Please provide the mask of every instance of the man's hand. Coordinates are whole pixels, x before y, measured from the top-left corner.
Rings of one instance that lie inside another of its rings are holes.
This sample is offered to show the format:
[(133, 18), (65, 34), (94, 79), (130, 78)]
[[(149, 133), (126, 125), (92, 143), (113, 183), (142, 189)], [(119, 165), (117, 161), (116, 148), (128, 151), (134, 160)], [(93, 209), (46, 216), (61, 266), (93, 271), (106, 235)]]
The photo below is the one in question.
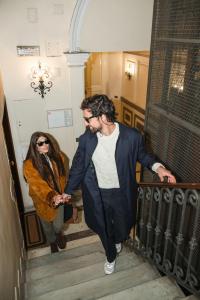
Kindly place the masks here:
[(70, 201), (71, 199), (71, 195), (63, 193), (62, 196), (63, 203), (66, 203)]
[(165, 175), (167, 178), (168, 176), (168, 183), (176, 183), (176, 178), (172, 175), (170, 171), (166, 169), (162, 166), (159, 166), (156, 171), (156, 172), (158, 175), (162, 183), (164, 180)]

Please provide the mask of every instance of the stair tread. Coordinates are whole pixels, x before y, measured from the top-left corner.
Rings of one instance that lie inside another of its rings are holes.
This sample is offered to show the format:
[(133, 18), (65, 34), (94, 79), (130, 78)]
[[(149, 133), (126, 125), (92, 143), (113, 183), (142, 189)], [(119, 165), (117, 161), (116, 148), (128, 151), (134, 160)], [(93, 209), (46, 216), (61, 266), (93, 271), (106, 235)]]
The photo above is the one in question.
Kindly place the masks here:
[[(32, 281), (27, 284), (27, 289), (29, 298), (36, 296), (55, 290), (61, 289), (91, 280), (105, 276), (103, 268), (104, 261), (91, 265), (87, 266), (83, 268), (60, 274), (57, 274), (53, 276), (49, 276), (44, 278)], [(125, 255), (121, 255), (117, 258), (116, 271), (117, 272), (130, 268), (132, 268), (142, 263), (143, 259), (136, 257), (136, 259), (132, 253), (128, 253)], [(105, 261), (105, 256), (104, 259)]]
[(51, 254), (47, 254), (39, 257), (33, 258), (28, 260), (27, 265), (27, 269), (35, 268), (41, 266), (49, 264), (53, 264), (53, 263), (63, 259), (69, 259), (80, 256), (86, 254), (92, 253), (98, 251), (104, 251), (102, 246), (101, 242), (96, 242), (94, 243), (93, 243), (85, 245), (70, 249), (69, 250), (67, 249), (63, 251), (57, 253)]
[[(27, 281), (35, 280), (49, 276), (52, 276), (56, 274), (67, 272), (74, 270), (106, 260), (105, 259), (105, 251), (104, 251), (102, 246), (97, 246), (97, 248), (93, 247), (91, 254), (90, 252), (90, 248), (85, 248), (84, 250), (89, 253), (83, 253), (83, 255), (77, 257), (75, 253), (73, 254), (69, 249), (70, 255), (67, 255), (67, 251), (63, 251), (66, 253), (63, 256), (63, 252), (61, 252), (57, 253), (56, 258), (56, 260), (54, 255), (52, 255), (52, 262), (47, 264), (45, 259), (45, 264), (40, 263), (42, 264), (41, 265), (36, 267), (27, 269), (26, 273)], [(127, 249), (124, 246), (123, 250), (120, 255), (124, 255), (127, 253)], [(137, 255), (132, 252), (133, 256), (136, 260)], [(76, 252), (79, 253), (80, 255), (80, 252)]]
[(99, 300), (122, 300), (120, 299), (127, 300), (150, 300), (148, 299), (158, 300), (162, 299), (163, 300), (168, 300), (177, 299), (174, 297), (178, 297), (176, 298), (181, 300), (184, 295), (182, 291), (167, 277), (165, 276), (166, 277), (161, 277), (142, 284), (119, 292), (114, 294), (99, 298)]
[(91, 253), (86, 255), (78, 256), (80, 257), (75, 257), (71, 259), (55, 261), (55, 262), (48, 265), (45, 265), (27, 270), (26, 275), (27, 273), (27, 281), (29, 281), (43, 278), (48, 276), (52, 276), (61, 273), (67, 272), (81, 268), (85, 267), (87, 265), (91, 265), (98, 262), (104, 261), (105, 257), (105, 254), (100, 252), (94, 252), (96, 253)]
[(60, 300), (66, 300), (66, 297), (71, 300), (75, 300), (79, 299), (84, 300), (88, 300), (97, 299), (104, 296), (108, 295), (112, 293), (116, 293), (120, 291), (156, 278), (160, 276), (158, 272), (151, 266), (147, 263), (143, 263), (138, 266), (131, 268), (118, 272), (116, 272), (111, 275), (104, 275), (103, 277), (95, 279), (82, 283), (72, 286), (57, 290), (52, 291), (39, 296), (33, 297), (32, 300), (51, 300), (55, 299)]
[(200, 295), (199, 297), (194, 295), (190, 295), (192, 296), (189, 296), (183, 299), (186, 300), (199, 300), (200, 299)]

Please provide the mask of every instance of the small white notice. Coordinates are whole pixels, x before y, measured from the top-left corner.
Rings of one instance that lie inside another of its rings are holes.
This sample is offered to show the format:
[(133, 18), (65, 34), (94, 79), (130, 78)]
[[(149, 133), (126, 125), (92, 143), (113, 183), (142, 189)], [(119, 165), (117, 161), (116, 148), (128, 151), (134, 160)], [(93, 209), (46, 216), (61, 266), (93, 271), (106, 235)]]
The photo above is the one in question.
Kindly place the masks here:
[(61, 109), (57, 110), (51, 110), (47, 111), (48, 127), (49, 128), (50, 128), (69, 127), (73, 125), (73, 120), (72, 109)]

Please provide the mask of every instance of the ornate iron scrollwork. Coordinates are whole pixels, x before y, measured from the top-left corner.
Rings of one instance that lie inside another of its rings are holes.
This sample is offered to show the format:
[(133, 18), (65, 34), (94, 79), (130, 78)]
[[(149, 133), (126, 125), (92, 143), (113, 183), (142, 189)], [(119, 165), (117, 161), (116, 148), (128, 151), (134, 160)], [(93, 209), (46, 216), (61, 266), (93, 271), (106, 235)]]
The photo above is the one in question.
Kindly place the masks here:
[(42, 66), (40, 62), (39, 61), (38, 67), (33, 68), (31, 76), (33, 81), (32, 81), (30, 85), (34, 90), (34, 92), (38, 92), (41, 96), (43, 99), (45, 94), (46, 96), (46, 93), (47, 91), (48, 93), (53, 85), (52, 81), (49, 80), (50, 76), (47, 66)]
[(34, 92), (37, 92), (38, 91), (42, 98), (44, 98), (44, 94), (45, 96), (46, 92), (49, 92), (53, 84), (52, 81), (48, 81), (46, 84), (46, 86), (43, 80), (39, 80), (39, 82), (38, 83), (34, 82), (31, 82), (30, 86), (31, 84), (31, 86), (34, 90)]
[(200, 294), (200, 279), (198, 259), (200, 255), (199, 233), (200, 219), (200, 190), (169, 187), (167, 188), (146, 186), (139, 189), (140, 205), (140, 211), (137, 225), (139, 228), (138, 237), (138, 243), (137, 247), (140, 254), (147, 258), (150, 262), (154, 262), (158, 269), (166, 274), (174, 277), (181, 286), (196, 294)]

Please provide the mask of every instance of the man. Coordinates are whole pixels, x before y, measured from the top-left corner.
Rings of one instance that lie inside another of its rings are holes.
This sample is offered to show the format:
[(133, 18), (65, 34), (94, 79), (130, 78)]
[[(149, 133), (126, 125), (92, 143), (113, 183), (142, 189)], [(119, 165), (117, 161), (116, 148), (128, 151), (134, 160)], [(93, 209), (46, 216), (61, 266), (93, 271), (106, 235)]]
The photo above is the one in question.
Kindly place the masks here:
[(135, 224), (136, 214), (136, 209), (137, 185), (135, 176), (136, 172), (136, 162), (139, 161), (143, 166), (151, 169), (156, 172), (163, 182), (164, 176), (168, 176), (168, 182), (175, 183), (175, 177), (162, 165), (156, 162), (154, 157), (146, 153), (144, 148), (143, 137), (136, 129), (127, 127), (119, 123), (115, 122), (115, 109), (111, 100), (105, 95), (97, 95), (84, 99), (81, 106), (86, 127), (86, 131), (80, 138), (79, 145), (73, 160), (68, 182), (62, 199), (68, 202), (74, 190), (78, 188), (81, 183), (82, 189), (84, 210), (86, 223), (91, 229), (99, 235), (105, 250), (107, 260), (104, 266), (105, 274), (110, 274), (114, 271), (117, 253), (121, 252), (122, 242), (128, 238), (131, 228)]

